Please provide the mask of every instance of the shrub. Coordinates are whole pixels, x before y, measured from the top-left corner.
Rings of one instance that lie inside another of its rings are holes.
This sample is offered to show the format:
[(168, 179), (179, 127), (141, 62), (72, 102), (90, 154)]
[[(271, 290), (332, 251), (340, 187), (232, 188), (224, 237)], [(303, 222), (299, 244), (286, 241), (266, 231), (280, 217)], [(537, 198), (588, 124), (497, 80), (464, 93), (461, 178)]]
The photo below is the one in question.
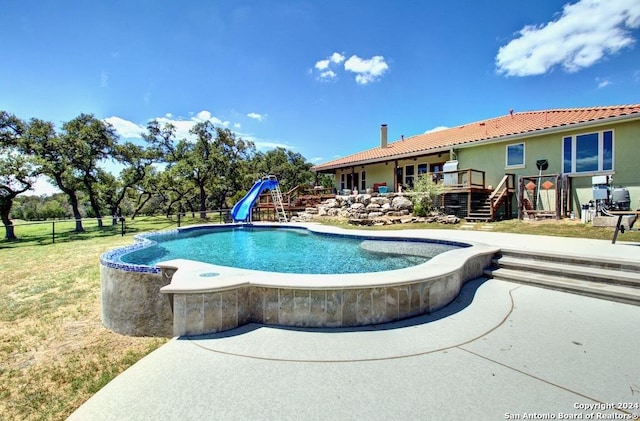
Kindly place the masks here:
[(412, 194), (410, 196), (414, 206), (414, 214), (418, 216), (426, 216), (432, 209), (433, 202), (436, 197), (442, 194), (444, 190), (444, 186), (433, 181), (430, 174), (421, 174), (414, 180), (414, 184), (412, 188), (407, 191)]

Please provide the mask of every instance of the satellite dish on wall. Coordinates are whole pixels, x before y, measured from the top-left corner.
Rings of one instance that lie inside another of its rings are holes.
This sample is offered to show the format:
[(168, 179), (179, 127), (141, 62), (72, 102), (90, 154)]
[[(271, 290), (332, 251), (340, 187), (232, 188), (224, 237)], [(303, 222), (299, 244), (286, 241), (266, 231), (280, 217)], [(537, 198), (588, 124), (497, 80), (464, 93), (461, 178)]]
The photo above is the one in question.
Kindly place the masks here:
[(548, 168), (548, 160), (544, 159), (540, 159), (542, 160), (537, 160), (536, 163), (537, 168), (541, 171), (547, 170)]

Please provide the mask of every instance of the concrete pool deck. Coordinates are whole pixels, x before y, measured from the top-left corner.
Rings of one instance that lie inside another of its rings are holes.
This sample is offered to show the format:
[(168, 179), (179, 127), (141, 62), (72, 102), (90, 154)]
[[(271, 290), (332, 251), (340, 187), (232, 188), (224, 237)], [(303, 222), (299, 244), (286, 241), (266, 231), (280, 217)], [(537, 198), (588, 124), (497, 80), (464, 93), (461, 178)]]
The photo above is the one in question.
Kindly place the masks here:
[[(273, 327), (251, 324), (235, 330), (201, 337), (175, 338), (131, 367), (98, 392), (72, 415), (70, 420), (209, 419), (523, 419), (547, 415), (557, 420), (563, 414), (604, 419), (610, 415), (630, 419), (640, 411), (640, 377), (640, 307), (513, 283), (482, 278), (468, 282), (452, 304), (431, 314), (389, 324), (358, 328), (328, 329), (302, 329)], [(640, 243), (631, 243), (535, 236), (455, 230), (435, 233), (448, 240), (480, 242), (504, 248), (635, 261), (640, 260)], [(430, 230), (408, 230), (407, 235), (435, 235)], [(632, 408), (614, 407), (618, 404), (631, 404)]]

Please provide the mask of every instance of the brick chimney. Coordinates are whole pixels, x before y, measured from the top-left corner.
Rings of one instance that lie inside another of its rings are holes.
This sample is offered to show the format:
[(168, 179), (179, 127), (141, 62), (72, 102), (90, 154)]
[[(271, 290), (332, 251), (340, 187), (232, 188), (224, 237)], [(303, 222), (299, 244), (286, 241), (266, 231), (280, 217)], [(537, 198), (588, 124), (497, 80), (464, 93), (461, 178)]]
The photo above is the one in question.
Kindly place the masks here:
[(382, 124), (380, 130), (380, 147), (382, 148), (386, 148), (387, 146), (387, 124)]

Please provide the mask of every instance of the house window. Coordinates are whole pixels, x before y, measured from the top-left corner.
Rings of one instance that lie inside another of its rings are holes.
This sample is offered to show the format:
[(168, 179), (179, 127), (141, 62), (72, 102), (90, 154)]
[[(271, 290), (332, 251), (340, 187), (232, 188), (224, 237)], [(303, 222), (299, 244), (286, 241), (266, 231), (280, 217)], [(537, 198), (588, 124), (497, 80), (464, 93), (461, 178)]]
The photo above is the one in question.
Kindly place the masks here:
[(506, 146), (506, 167), (524, 167), (525, 163), (525, 146), (523, 142), (518, 144), (512, 144)]
[(431, 164), (432, 180), (432, 181), (436, 183), (443, 179), (443, 174), (444, 162), (439, 162), (441, 163), (437, 163)]
[(348, 173), (346, 177), (346, 188), (349, 190), (353, 190), (358, 188), (359, 173)]
[(417, 175), (420, 176), (427, 173), (428, 171), (428, 164), (424, 163), (420, 164), (418, 164), (417, 169)]
[(403, 183), (409, 187), (413, 187), (414, 181), (415, 169), (414, 165), (409, 165), (405, 166), (405, 183)]
[(340, 186), (341, 192), (343, 189), (344, 191), (346, 187), (345, 184), (345, 173), (341, 173), (341, 188)]
[(572, 136), (563, 137), (563, 173), (592, 173), (613, 170), (613, 148), (614, 142), (613, 135), (613, 131), (606, 131)]
[(362, 170), (364, 171), (361, 171), (361, 191), (364, 192), (366, 191), (366, 171)]

